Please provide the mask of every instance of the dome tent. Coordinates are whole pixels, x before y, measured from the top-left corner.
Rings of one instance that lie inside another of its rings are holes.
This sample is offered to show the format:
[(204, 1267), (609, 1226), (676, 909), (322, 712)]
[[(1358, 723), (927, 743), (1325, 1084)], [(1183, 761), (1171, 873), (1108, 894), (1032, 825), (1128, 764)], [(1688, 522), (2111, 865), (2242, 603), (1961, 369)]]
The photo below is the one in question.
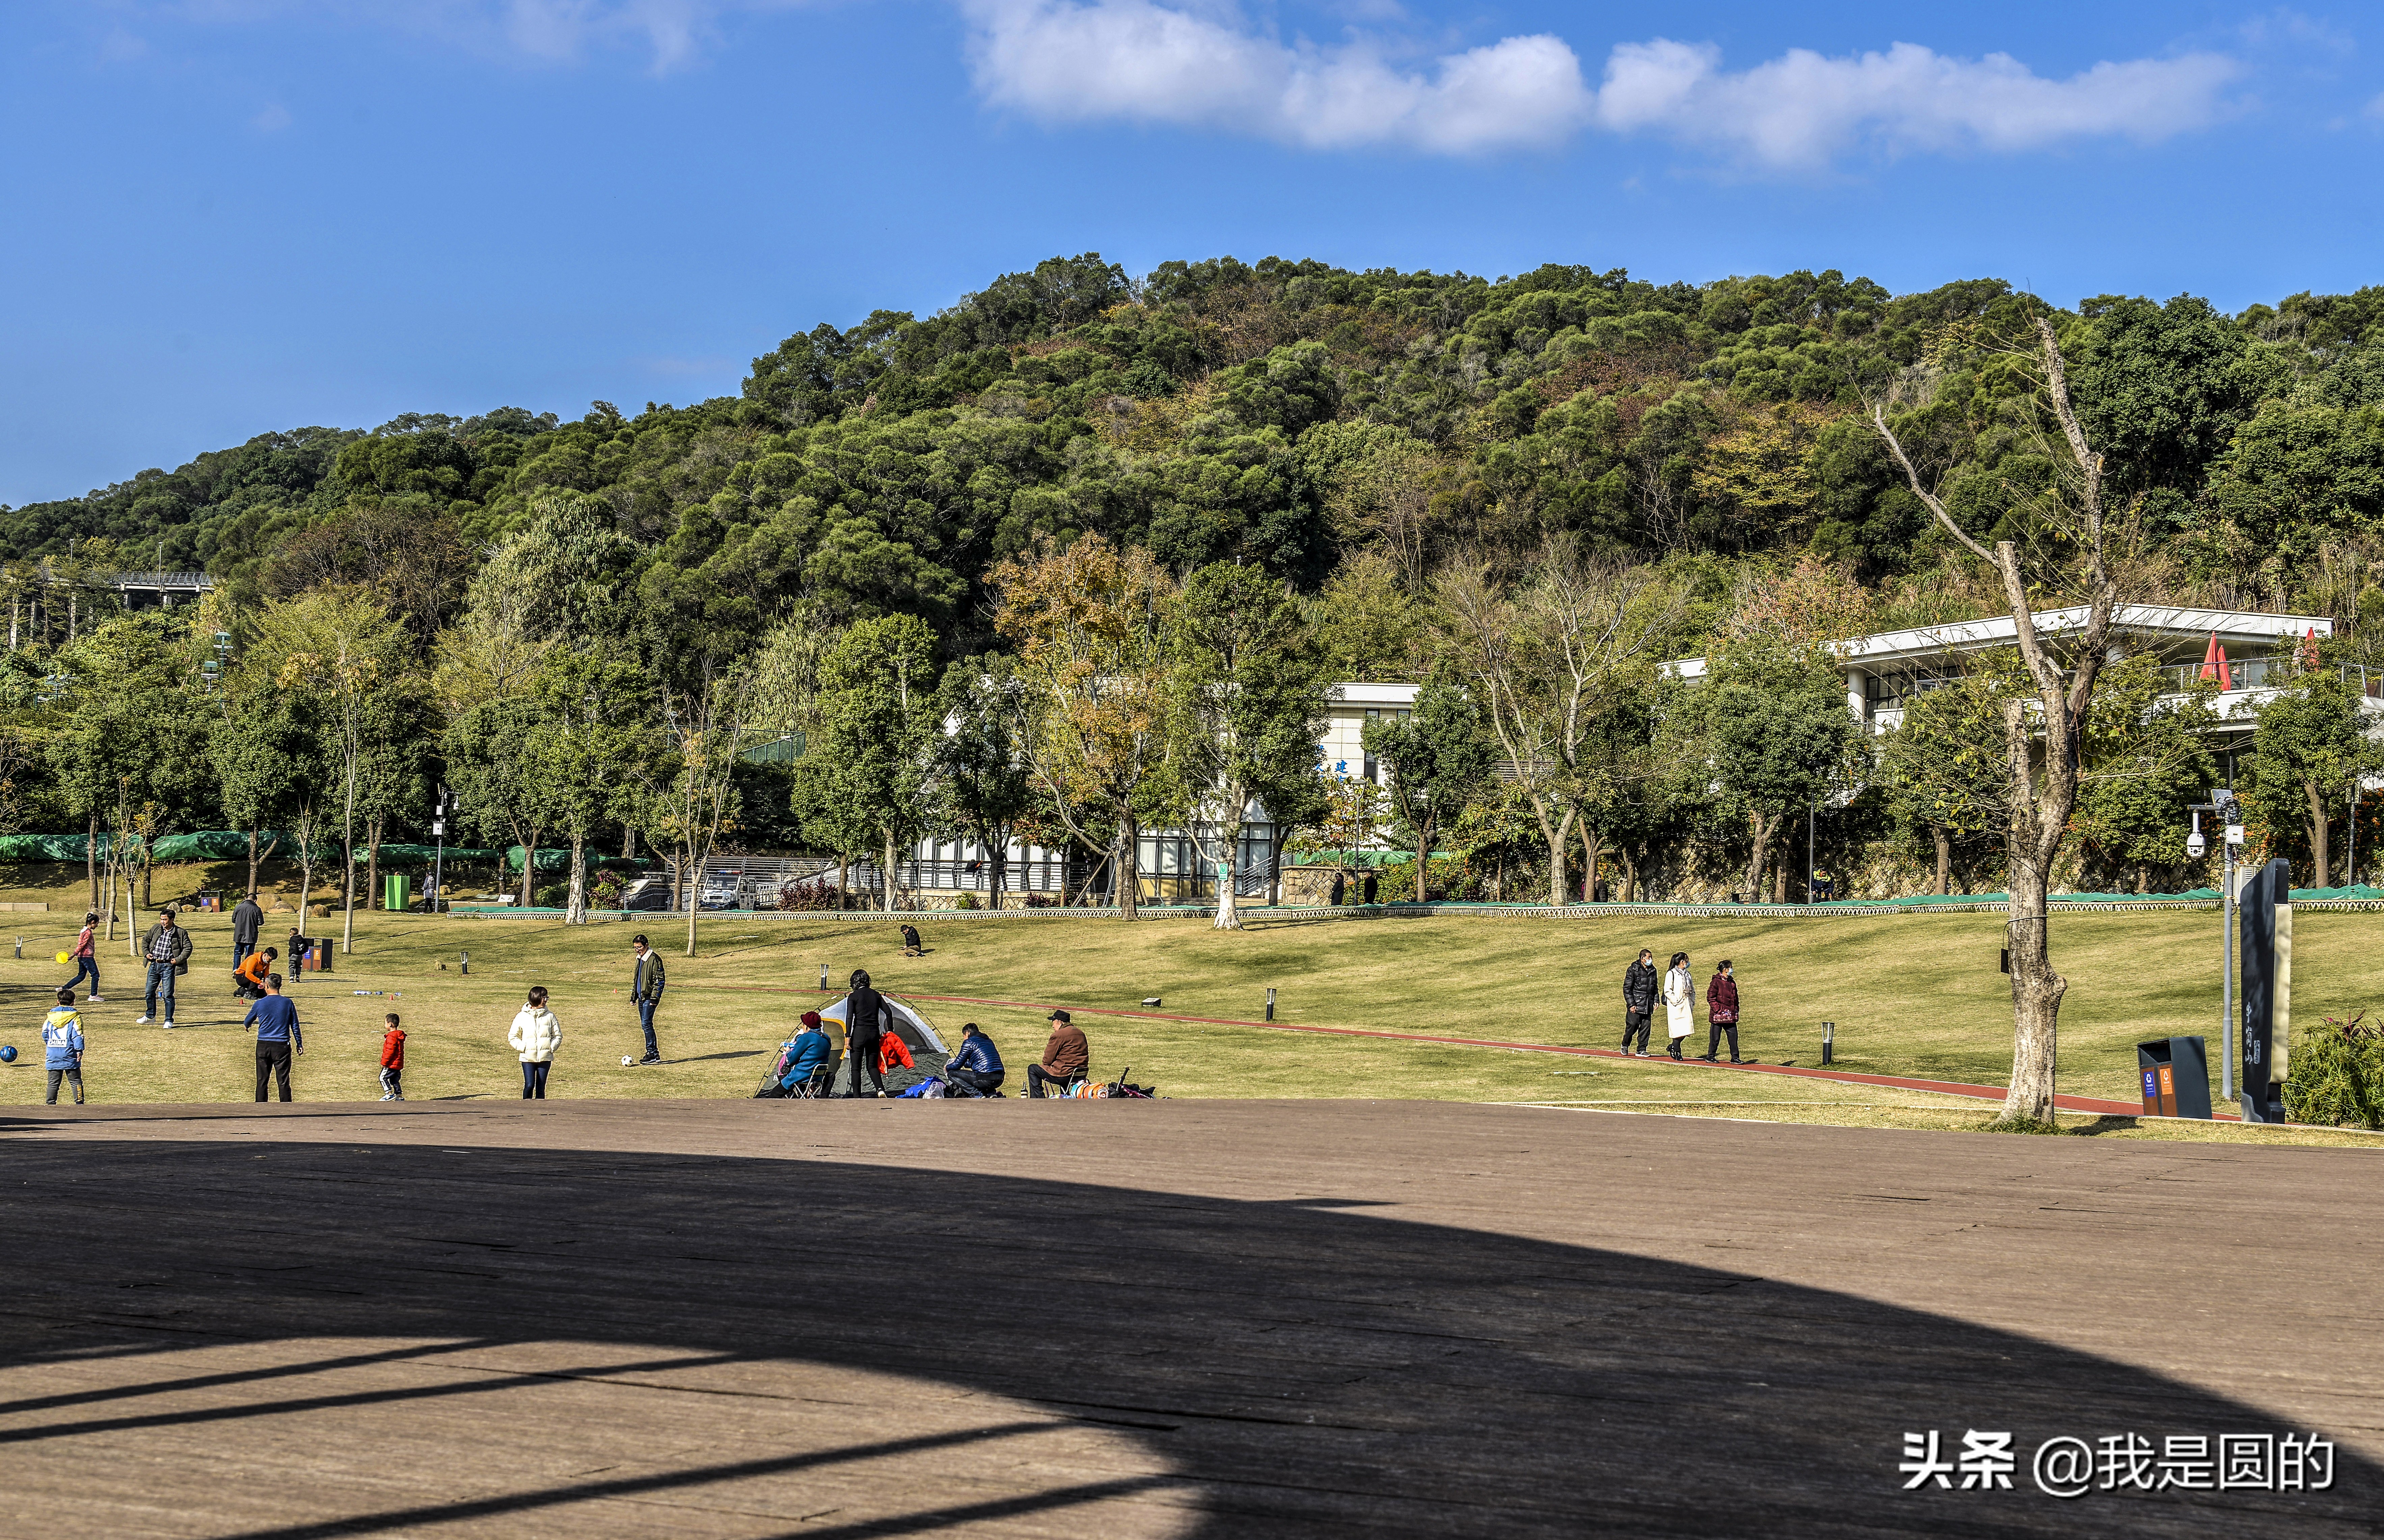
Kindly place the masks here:
[[(924, 1050), (945, 1056), (950, 1050), (934, 1025), (915, 1008), (889, 994), (884, 999), (894, 1019), (896, 1032), (907, 1047), (915, 1052)], [(824, 1022), (833, 1021), (842, 1025), (846, 1022), (847, 996), (818, 1011)]]

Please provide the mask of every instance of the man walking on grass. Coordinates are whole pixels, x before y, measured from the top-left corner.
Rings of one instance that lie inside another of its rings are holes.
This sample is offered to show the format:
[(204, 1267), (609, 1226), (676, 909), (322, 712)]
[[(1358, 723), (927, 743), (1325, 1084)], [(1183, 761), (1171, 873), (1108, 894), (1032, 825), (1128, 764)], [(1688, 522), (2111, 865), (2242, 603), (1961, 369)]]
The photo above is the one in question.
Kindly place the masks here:
[(232, 912), (235, 972), (247, 955), (255, 950), (259, 940), (264, 915), (254, 890), (250, 890)]
[(1646, 1056), (1652, 1012), (1658, 986), (1658, 975), (1653, 963), (1653, 950), (1643, 948), (1637, 958), (1626, 971), (1622, 987), (1626, 1012), (1621, 1049), (1625, 1056)]
[(638, 1009), (644, 1037), (644, 1055), (638, 1062), (644, 1065), (655, 1065), (661, 1062), (653, 1017), (665, 987), (665, 970), (660, 955), (650, 948), (646, 935), (639, 934), (632, 938), (636, 962), (633, 975), (632, 1000)]
[(163, 1004), (162, 1028), (174, 1030), (175, 989), (177, 976), (187, 965), (192, 948), (188, 931), (177, 925), (175, 909), (169, 905), (160, 910), (160, 921), (146, 933), (141, 945), (141, 954), (147, 963), (146, 992), (143, 1013), (136, 1025), (146, 1025), (157, 1016), (161, 993)]

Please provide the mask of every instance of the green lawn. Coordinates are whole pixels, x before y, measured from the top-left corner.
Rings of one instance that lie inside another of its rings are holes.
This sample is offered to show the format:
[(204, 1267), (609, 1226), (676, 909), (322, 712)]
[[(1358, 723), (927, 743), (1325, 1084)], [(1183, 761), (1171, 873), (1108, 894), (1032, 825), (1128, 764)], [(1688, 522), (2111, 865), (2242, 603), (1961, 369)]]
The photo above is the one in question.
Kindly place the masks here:
[[(1944, 913), (1807, 921), (1752, 918), (1271, 920), (1260, 910), (1241, 933), (1217, 933), (1202, 920), (957, 920), (924, 925), (930, 955), (905, 960), (890, 924), (808, 918), (704, 919), (698, 958), (682, 958), (684, 922), (641, 918), (669, 960), (672, 988), (660, 1017), (666, 1065), (626, 1070), (618, 1060), (640, 1046), (626, 993), (632, 925), (359, 914), (356, 951), (294, 987), (310, 1042), (296, 1076), (302, 1099), (375, 1097), (380, 1013), (400, 1011), (410, 1035), (407, 1092), (416, 1099), (518, 1095), (518, 1077), (503, 1033), (528, 984), (548, 986), (566, 1036), (550, 1089), (553, 1096), (747, 1096), (797, 1013), (813, 1001), (823, 964), (836, 981), (864, 965), (889, 992), (1131, 1010), (1157, 995), (1169, 1013), (1257, 1020), (1272, 986), (1284, 1022), (1603, 1047), (1620, 1040), (1620, 975), (1639, 945), (1688, 951), (1701, 983), (1722, 956), (1737, 962), (1750, 1056), (1817, 1064), (1820, 1021), (1837, 1023), (1837, 1062), (1844, 1070), (1993, 1083), (2007, 1073), (2011, 1028), (2006, 982), (1996, 968), (2002, 916)], [(1174, 1096), (1365, 1096), (1641, 1105), (1652, 1110), (1937, 1124), (1982, 1119), (1993, 1107), (1894, 1092), (1633, 1063), (1087, 1015), (1097, 1074), (1132, 1073)], [(2179, 1032), (2216, 1037), (2218, 918), (2197, 912), (2055, 918), (2055, 960), (2072, 980), (2062, 1019), (2062, 1088), (2077, 1094), (2133, 1099), (2134, 1041)], [(250, 1095), (251, 1052), (229, 984), (229, 919), (193, 915), (199, 954), (183, 984), (177, 1034), (139, 1027), (139, 975), (120, 938), (104, 959), (106, 1003), (87, 1010), (89, 1086), (99, 1101), (239, 1100)], [(49, 889), (52, 913), (0, 914), (0, 1021), (21, 1058), (0, 1075), (0, 1102), (41, 1099), (37, 1025), (80, 912), (80, 888)], [(2351, 1012), (2384, 997), (2384, 915), (2309, 913), (2297, 917), (2295, 1006), (2305, 1015)], [(923, 1001), (950, 1037), (968, 1018), (990, 1031), (1016, 1074), (1041, 1049), (1039, 1009)], [(267, 940), (291, 927), (283, 914), (268, 916)]]

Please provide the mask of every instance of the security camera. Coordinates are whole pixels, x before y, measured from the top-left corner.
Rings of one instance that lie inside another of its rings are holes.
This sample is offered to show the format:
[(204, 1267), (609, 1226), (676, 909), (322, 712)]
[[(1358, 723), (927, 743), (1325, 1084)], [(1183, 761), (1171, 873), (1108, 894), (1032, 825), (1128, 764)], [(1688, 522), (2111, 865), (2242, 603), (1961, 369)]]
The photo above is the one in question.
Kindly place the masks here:
[(2206, 843), (2202, 833), (2197, 829), (2189, 835), (2186, 844), (2186, 851), (2190, 858), (2200, 859), (2205, 854)]

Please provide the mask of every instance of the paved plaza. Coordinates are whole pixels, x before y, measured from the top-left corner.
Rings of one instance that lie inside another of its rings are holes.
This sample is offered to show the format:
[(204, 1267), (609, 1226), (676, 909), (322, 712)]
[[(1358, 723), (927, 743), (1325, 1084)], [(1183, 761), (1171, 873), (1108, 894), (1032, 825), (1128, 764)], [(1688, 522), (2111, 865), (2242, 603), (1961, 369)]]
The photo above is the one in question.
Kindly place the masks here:
[[(989, 1103), (586, 1102), (13, 1110), (2, 1117), (0, 1432), (11, 1534), (70, 1537), (1095, 1535), (2375, 1534), (2384, 1341), (2374, 1284), (2384, 1171), (2364, 1151), (1856, 1130), (1441, 1102)], [(1906, 1491), (1906, 1435), (1934, 1434), (1950, 1469), (1973, 1434), (2011, 1434), (2011, 1490), (1988, 1472)], [(2191, 1438), (2269, 1440), (2267, 1485), (2197, 1490)], [(2046, 1497), (2030, 1457), (2065, 1436), (2120, 1456), (2079, 1498)], [(2274, 1459), (2313, 1432), (2335, 1446), (2327, 1490), (2273, 1490), (2318, 1472)]]

